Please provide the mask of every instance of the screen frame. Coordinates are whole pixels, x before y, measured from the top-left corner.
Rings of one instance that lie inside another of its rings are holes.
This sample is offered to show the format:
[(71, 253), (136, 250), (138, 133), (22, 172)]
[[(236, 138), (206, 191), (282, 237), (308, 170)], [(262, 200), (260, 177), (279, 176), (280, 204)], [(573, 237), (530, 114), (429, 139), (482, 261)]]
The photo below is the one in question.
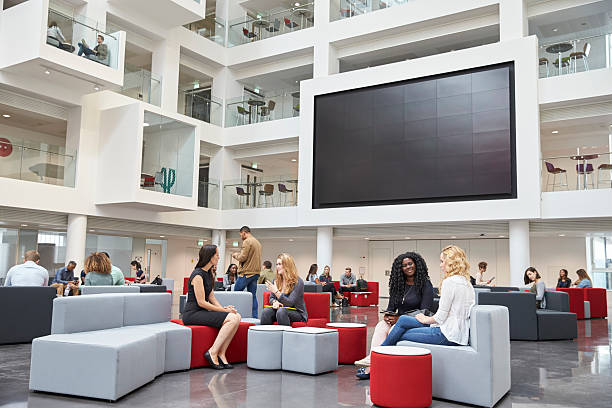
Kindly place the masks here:
[[(312, 209), (320, 209), (373, 206), (452, 202), (518, 199), (517, 186), (516, 132), (515, 80), (515, 60), (498, 63), (426, 76), (361, 87), (314, 95), (312, 131), (313, 142), (312, 147), (312, 181), (311, 186), (312, 202)], [(446, 196), (398, 199), (388, 199), (339, 202), (320, 204), (316, 190), (317, 180), (317, 133), (316, 129), (317, 113), (317, 99), (325, 96), (351, 93), (352, 91), (368, 89), (373, 90), (387, 87), (398, 86), (425, 80), (434, 80), (461, 75), (487, 71), (501, 68), (509, 68), (509, 105), (510, 121), (511, 187), (511, 193), (452, 196)]]

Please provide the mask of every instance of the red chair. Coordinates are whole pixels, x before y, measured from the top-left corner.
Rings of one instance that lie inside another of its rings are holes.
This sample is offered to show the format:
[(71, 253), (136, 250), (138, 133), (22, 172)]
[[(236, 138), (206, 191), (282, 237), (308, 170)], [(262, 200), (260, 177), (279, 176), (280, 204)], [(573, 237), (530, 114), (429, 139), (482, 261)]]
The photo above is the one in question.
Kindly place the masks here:
[(125, 282), (126, 281), (135, 282), (135, 279), (137, 278), (133, 277), (124, 277)]
[(183, 290), (183, 295), (186, 295), (188, 292), (188, 285), (189, 277), (185, 277), (184, 279)]
[[(209, 366), (208, 362), (204, 359), (204, 354), (212, 345), (218, 333), (219, 329), (206, 326), (185, 326), (191, 329), (192, 333), (191, 348), (191, 368)], [(230, 363), (246, 362), (247, 358), (247, 347), (248, 327), (255, 324), (251, 323), (241, 322), (237, 331), (228, 347), (226, 356)], [(184, 325), (181, 319), (170, 320), (177, 324)]]
[[(304, 293), (304, 299), (308, 316), (308, 320), (306, 323), (302, 322), (296, 322), (292, 323), (292, 327), (302, 327), (306, 326), (311, 327), (317, 327), (326, 328), (326, 325), (329, 321), (330, 312), (329, 293)], [(270, 304), (269, 300), (270, 292), (264, 292), (263, 301), (264, 307)]]
[(585, 293), (583, 289), (575, 288), (557, 288), (557, 291), (562, 291), (568, 293), (569, 299), (569, 304), (570, 312), (576, 314), (578, 319), (585, 319), (584, 306), (585, 297)]
[(591, 318), (607, 318), (607, 297), (606, 290), (602, 288), (583, 288), (585, 300), (590, 301), (590, 306)]
[[(375, 306), (379, 304), (379, 282), (368, 282), (368, 292), (372, 292), (371, 299), (370, 306)], [(340, 289), (340, 285), (339, 281), (332, 281), (338, 293)]]
[(296, 23), (291, 21), (289, 18), (285, 17), (284, 18), (284, 22), (286, 27), (291, 28), (289, 29), (294, 30), (292, 29), (298, 26), (298, 24)]

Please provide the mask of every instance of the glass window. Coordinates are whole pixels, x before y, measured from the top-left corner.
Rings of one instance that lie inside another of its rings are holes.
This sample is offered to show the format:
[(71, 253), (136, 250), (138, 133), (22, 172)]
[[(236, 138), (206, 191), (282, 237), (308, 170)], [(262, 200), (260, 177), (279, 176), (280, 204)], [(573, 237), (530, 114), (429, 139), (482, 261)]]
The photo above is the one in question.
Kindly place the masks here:
[(42, 266), (49, 272), (50, 277), (54, 277), (57, 270), (65, 266), (66, 260), (66, 232), (44, 231), (37, 231), (37, 251), (39, 252), (41, 259), (39, 263)]
[(126, 237), (105, 235), (87, 234), (86, 243), (86, 256), (93, 252), (106, 252), (110, 255), (111, 263), (121, 269), (125, 276), (130, 276), (130, 263), (132, 260), (132, 237)]
[(608, 289), (612, 289), (612, 236), (604, 236), (602, 237), (591, 237), (591, 264), (593, 284), (594, 287), (600, 287)]
[(17, 263), (17, 252), (18, 234), (18, 230), (14, 229), (10, 229), (0, 228), (0, 285), (3, 285), (8, 269), (9, 269)]

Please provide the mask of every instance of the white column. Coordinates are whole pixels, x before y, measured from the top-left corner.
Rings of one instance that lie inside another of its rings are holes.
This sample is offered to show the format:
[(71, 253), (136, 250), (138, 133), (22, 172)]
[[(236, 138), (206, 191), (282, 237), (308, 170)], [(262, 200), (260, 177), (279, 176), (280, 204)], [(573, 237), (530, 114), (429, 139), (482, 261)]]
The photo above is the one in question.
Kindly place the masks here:
[(218, 247), (219, 255), (219, 261), (217, 267), (217, 276), (222, 276), (225, 272), (225, 256), (226, 234), (226, 230), (212, 230), (212, 243)]
[(226, 107), (228, 102), (230, 99), (242, 97), (243, 93), (243, 85), (236, 81), (234, 74), (229, 68), (223, 67), (216, 73), (212, 83), (211, 92), (212, 96), (214, 96), (223, 99), (224, 106), (223, 107), (223, 122), (224, 124), (228, 123), (233, 125), (236, 120), (236, 112), (231, 112), (228, 116)]
[(152, 73), (161, 77), (161, 109), (173, 112), (177, 112), (178, 104), (179, 75), (180, 55), (180, 48), (179, 43), (171, 38), (161, 41), (153, 52), (152, 59)]
[(524, 0), (500, 0), (499, 7), (500, 33), (500, 41), (505, 41), (524, 37), (528, 35), (528, 29), (527, 6)]
[(509, 223), (509, 243), (510, 277), (510, 284), (513, 286), (524, 286), (523, 276), (525, 271), (530, 265), (530, 247), (529, 224), (529, 220), (511, 220)]
[(78, 264), (74, 271), (75, 276), (79, 276), (80, 272), (83, 268), (84, 264), (86, 244), (87, 220), (87, 216), (76, 214), (69, 214), (68, 217), (66, 251), (66, 263), (70, 261), (74, 261)]
[(321, 40), (316, 42), (314, 48), (314, 55), (313, 76), (314, 78), (332, 75), (339, 72), (339, 61), (336, 54), (336, 49), (329, 42)]
[(333, 248), (333, 227), (317, 227), (317, 264), (319, 268), (318, 273), (321, 273), (326, 265), (332, 266)]

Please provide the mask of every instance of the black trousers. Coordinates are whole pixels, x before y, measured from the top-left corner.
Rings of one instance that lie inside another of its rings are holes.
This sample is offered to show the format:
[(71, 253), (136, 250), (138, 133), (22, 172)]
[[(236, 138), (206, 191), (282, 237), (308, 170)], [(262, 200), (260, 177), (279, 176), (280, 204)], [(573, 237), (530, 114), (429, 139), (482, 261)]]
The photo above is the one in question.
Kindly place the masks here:
[(322, 288), (322, 292), (331, 292), (332, 296), (332, 302), (336, 298), (337, 292), (333, 283), (329, 282), (327, 283), (325, 283)]
[(272, 307), (265, 307), (262, 313), (261, 320), (261, 325), (271, 325), (276, 321), (279, 325), (290, 326), (294, 322), (304, 322), (302, 315), (297, 311), (284, 308), (280, 307), (277, 310)]
[(340, 286), (340, 291), (343, 292), (353, 292), (357, 291), (357, 290), (356, 286), (347, 287), (345, 286)]

